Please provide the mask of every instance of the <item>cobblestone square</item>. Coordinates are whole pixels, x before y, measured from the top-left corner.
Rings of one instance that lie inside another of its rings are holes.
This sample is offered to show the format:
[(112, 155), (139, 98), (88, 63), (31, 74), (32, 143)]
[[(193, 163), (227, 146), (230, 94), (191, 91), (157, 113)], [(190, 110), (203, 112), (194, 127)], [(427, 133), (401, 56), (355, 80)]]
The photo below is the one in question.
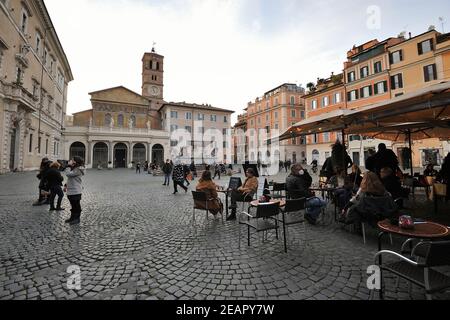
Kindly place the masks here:
[[(363, 244), (361, 236), (334, 224), (327, 226), (306, 226), (306, 234), (302, 225), (289, 229), (289, 252), (284, 254), (282, 237), (277, 241), (272, 233), (262, 244), (254, 234), (251, 247), (246, 245), (246, 231), (242, 232), (241, 248), (238, 247), (239, 228), (235, 222), (225, 222), (211, 217), (207, 222), (203, 213), (198, 212), (196, 229), (192, 224), (192, 197), (190, 192), (172, 195), (173, 188), (162, 186), (163, 178), (145, 174), (137, 175), (131, 170), (89, 170), (84, 178), (83, 208), (81, 225), (72, 227), (63, 222), (69, 215), (70, 204), (64, 199), (63, 206), (66, 210), (60, 213), (48, 211), (48, 206), (34, 207), (30, 205), (37, 199), (37, 180), (34, 172), (5, 175), (0, 177), (0, 299), (118, 299), (130, 300), (223, 299), (261, 299), (368, 300), (370, 293), (366, 286), (368, 266), (373, 264), (376, 251), (376, 230), (369, 230), (367, 246)], [(425, 295), (421, 289), (401, 281), (396, 288), (396, 278), (388, 276), (386, 283), (386, 299), (424, 299)], [(69, 290), (66, 283), (71, 275), (66, 268), (78, 265), (81, 271), (81, 290)], [(449, 293), (435, 295), (435, 299), (450, 299)], [(284, 174), (270, 179), (282, 181)], [(226, 184), (229, 178), (223, 177), (219, 184)], [(402, 239), (394, 239), (397, 247)]]

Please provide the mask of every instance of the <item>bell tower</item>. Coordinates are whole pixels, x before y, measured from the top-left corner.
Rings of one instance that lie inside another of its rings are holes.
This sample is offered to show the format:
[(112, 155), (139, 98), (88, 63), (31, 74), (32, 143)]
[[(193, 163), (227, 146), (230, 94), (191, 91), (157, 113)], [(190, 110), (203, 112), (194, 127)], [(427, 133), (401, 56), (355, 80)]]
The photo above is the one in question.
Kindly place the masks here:
[(142, 80), (142, 95), (147, 98), (153, 100), (158, 100), (162, 101), (164, 96), (163, 97), (164, 77), (164, 57), (160, 55), (155, 52), (154, 46), (151, 53), (145, 53), (142, 60), (143, 65)]
[(154, 45), (150, 53), (145, 53), (142, 59), (142, 95), (151, 101), (151, 105), (152, 127), (156, 128), (160, 127), (160, 123), (156, 120), (158, 116), (158, 110), (162, 107), (164, 96), (164, 56), (157, 54)]

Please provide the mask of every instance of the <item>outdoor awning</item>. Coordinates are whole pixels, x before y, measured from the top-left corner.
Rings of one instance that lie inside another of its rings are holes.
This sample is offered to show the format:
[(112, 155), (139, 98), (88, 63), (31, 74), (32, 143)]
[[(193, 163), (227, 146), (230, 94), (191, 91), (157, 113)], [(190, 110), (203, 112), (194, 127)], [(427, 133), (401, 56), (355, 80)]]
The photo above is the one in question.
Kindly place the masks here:
[(366, 127), (362, 129), (354, 129), (350, 130), (349, 134), (360, 134), (375, 139), (387, 140), (397, 142), (408, 141), (410, 134), (412, 140), (420, 140), (434, 138), (443, 138), (448, 139), (450, 136), (450, 121), (434, 121), (432, 122), (402, 123), (389, 125), (387, 124), (382, 127), (374, 127), (370, 128)]
[(378, 134), (377, 138), (383, 139), (382, 136), (393, 138), (388, 132), (397, 133), (407, 130), (408, 126), (415, 124), (417, 130), (417, 124), (421, 123), (420, 128), (414, 136), (420, 139), (425, 139), (428, 137), (450, 138), (447, 129), (442, 129), (431, 130), (431, 127), (435, 126), (436, 122), (450, 120), (450, 82), (446, 82), (435, 85), (380, 103), (369, 105), (360, 109), (350, 110), (339, 110), (316, 117), (312, 117), (296, 124), (279, 137), (280, 141), (304, 135), (323, 133), (328, 132), (343, 131), (347, 134), (360, 134), (373, 133)]
[[(351, 118), (349, 116), (356, 112), (350, 110), (344, 109), (340, 109), (319, 116), (311, 117), (296, 124), (290, 128), (277, 139), (281, 141), (300, 136), (327, 132), (340, 131), (346, 127), (347, 122), (351, 122)], [(276, 137), (271, 140), (276, 140)]]

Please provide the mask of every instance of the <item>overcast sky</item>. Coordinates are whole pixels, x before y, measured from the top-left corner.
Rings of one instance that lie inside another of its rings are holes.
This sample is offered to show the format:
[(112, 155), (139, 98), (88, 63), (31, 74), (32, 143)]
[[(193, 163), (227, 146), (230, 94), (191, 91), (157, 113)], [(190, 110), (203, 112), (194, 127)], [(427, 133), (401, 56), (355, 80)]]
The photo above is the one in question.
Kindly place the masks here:
[[(250, 101), (285, 82), (304, 84), (342, 71), (347, 51), (353, 47), (375, 38), (381, 40), (404, 31), (411, 32), (415, 35), (426, 31), (430, 25), (435, 25), (438, 31), (443, 31), (438, 17), (450, 13), (450, 0), (436, 0), (369, 0), (348, 1), (320, 0), (313, 1), (293, 0), (45, 0), (48, 9), (70, 63), (75, 79), (69, 86), (68, 114), (90, 108), (89, 92), (122, 85), (141, 94), (141, 59), (144, 53), (150, 51), (155, 40), (157, 53), (165, 56), (165, 101), (207, 103), (215, 106), (235, 110), (234, 121)], [(446, 16), (445, 30), (450, 32), (450, 16)]]

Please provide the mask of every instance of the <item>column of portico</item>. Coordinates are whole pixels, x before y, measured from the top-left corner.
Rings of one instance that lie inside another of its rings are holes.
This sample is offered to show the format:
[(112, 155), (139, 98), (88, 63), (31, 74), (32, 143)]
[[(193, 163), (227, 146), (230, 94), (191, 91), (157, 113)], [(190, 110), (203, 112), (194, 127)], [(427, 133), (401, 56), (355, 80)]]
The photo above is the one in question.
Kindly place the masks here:
[(87, 154), (86, 157), (86, 161), (88, 166), (93, 164), (93, 145), (92, 141), (88, 141), (87, 150), (86, 149)]
[(132, 141), (129, 141), (128, 144), (129, 144), (128, 153), (128, 161), (127, 166), (128, 168), (128, 164), (134, 161), (133, 156), (133, 145)]
[(111, 167), (114, 168), (114, 156), (113, 143), (114, 142), (110, 141), (108, 143), (108, 152), (109, 156), (108, 158), (108, 162), (111, 162)]
[(146, 145), (147, 149), (147, 160), (150, 164), (152, 161), (152, 145), (151, 143), (147, 143)]

